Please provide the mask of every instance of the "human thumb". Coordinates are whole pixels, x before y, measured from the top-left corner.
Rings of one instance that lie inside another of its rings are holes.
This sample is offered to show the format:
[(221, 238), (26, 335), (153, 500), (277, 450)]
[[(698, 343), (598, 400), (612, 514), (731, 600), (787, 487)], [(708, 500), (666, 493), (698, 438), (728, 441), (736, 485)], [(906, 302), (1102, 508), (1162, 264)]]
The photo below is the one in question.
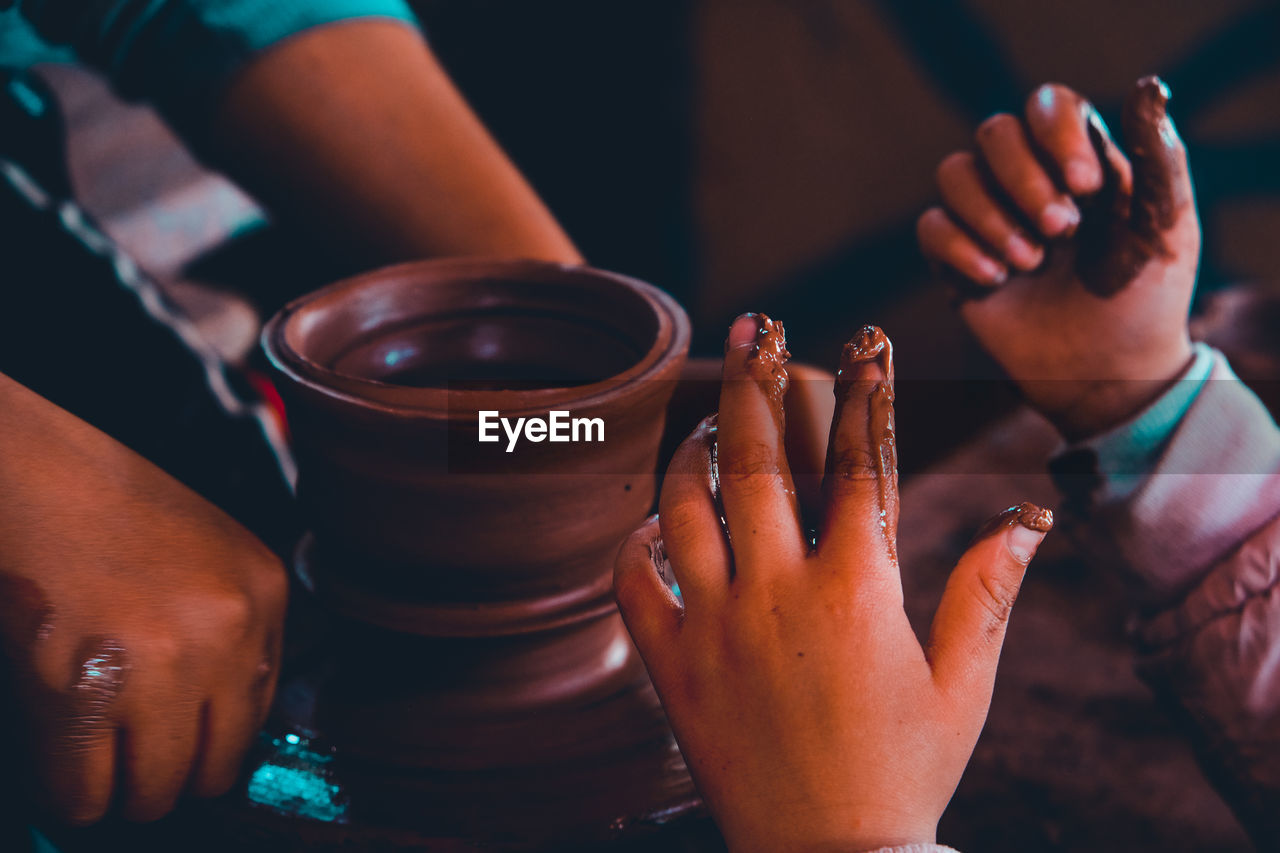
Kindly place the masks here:
[(1168, 231), (1173, 227), (1181, 212), (1193, 203), (1193, 191), (1185, 147), (1167, 113), (1170, 90), (1157, 76), (1148, 76), (1137, 81), (1125, 101), (1122, 117), (1123, 134), (1133, 167), (1134, 181), (1131, 218), (1131, 226), (1140, 236), (1154, 238)]
[(950, 576), (932, 625), (927, 653), (937, 682), (952, 693), (979, 702), (989, 701), (1009, 616), (1028, 565), (1053, 522), (1052, 513), (1033, 504), (1023, 503), (999, 513), (985, 524)]

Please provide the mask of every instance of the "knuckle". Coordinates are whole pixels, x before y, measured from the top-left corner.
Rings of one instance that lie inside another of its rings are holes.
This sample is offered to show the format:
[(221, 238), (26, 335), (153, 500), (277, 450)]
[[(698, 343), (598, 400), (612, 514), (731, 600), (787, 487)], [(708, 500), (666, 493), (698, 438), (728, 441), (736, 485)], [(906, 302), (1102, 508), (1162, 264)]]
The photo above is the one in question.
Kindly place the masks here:
[(229, 590), (219, 595), (213, 596), (205, 604), (214, 624), (222, 631), (239, 635), (248, 631), (257, 623), (255, 603), (251, 594), (247, 592)]
[(134, 646), (138, 653), (138, 658), (143, 658), (150, 667), (166, 670), (172, 670), (178, 667), (184, 656), (185, 638), (181, 637), (176, 629), (172, 630), (157, 626), (140, 637)]
[(990, 614), (989, 632), (995, 633), (1002, 630), (1009, 619), (1012, 610), (1018, 596), (1020, 584), (1018, 580), (994, 568), (988, 567), (978, 572), (975, 593), (980, 603)]
[(703, 500), (690, 497), (670, 501), (661, 507), (660, 524), (663, 538), (667, 540), (675, 540), (703, 535), (704, 531), (706, 515), (699, 503)]
[(869, 480), (878, 479), (879, 471), (876, 455), (869, 448), (860, 446), (840, 449), (834, 454), (832, 468), (834, 476), (832, 483), (834, 488), (848, 488)]
[(773, 447), (762, 442), (750, 442), (733, 450), (730, 454), (722, 454), (719, 463), (721, 478), (740, 486), (750, 487), (757, 484), (768, 484), (779, 471), (777, 453)]
[(259, 598), (272, 612), (282, 609), (288, 600), (289, 582), (287, 571), (281, 562), (273, 558), (268, 564), (264, 565), (256, 575), (257, 584), (256, 591)]

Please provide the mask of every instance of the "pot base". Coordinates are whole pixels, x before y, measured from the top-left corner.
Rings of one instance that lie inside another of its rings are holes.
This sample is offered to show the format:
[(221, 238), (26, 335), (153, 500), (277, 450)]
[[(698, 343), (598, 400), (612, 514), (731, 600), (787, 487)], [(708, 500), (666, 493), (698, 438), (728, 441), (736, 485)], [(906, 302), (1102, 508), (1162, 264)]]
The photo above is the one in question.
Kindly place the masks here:
[[(439, 732), (489, 753), (492, 765), (482, 770), (450, 770), (385, 765), (349, 755), (317, 726), (314, 711), (328, 701), (326, 665), (283, 683), (276, 711), (250, 761), (246, 784), (216, 808), (235, 829), (236, 841), (266, 845), (271, 849), (385, 848), (472, 849), (476, 844), (515, 850), (558, 849), (632, 839), (681, 826), (705, 814), (643, 669), (631, 683), (612, 696), (583, 705), (561, 707), (527, 719), (456, 720), (456, 730)], [(564, 747), (565, 759), (550, 757), (557, 745)], [(541, 761), (529, 763), (531, 753), (540, 753)]]
[[(614, 608), (585, 607), (574, 622), (512, 636), (432, 637), (385, 630), (358, 619), (338, 621), (282, 678), (272, 715), (249, 759), (242, 787), (211, 806), (236, 843), (280, 849), (472, 849), (476, 844), (514, 850), (560, 849), (638, 839), (705, 822), (705, 813), (642, 664)], [(299, 577), (310, 587), (309, 569), (318, 563), (307, 536), (300, 544), (294, 564)], [(528, 689), (544, 683), (570, 684), (557, 691)], [(494, 662), (518, 661), (514, 670), (492, 670)], [(541, 664), (547, 667), (546, 675), (529, 674)], [(572, 668), (587, 670), (575, 679)]]

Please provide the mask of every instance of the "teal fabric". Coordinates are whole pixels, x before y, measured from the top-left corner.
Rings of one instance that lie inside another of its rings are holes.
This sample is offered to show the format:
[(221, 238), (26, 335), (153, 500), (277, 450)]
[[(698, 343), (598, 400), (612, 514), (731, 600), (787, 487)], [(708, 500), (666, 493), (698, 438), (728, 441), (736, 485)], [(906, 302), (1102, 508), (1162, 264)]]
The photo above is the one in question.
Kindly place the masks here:
[(68, 48), (58, 48), (47, 43), (37, 35), (29, 22), (15, 9), (6, 9), (0, 12), (0, 68), (11, 69), (26, 68), (41, 62), (71, 62), (75, 60), (74, 53)]
[(1070, 449), (1089, 448), (1097, 455), (1097, 472), (1102, 478), (1102, 500), (1122, 499), (1130, 494), (1155, 467), (1174, 432), (1208, 381), (1213, 364), (1212, 348), (1198, 342), (1194, 347), (1194, 357), (1192, 363), (1179, 380), (1161, 397), (1133, 419), (1101, 435), (1076, 445)]
[(416, 21), (405, 0), (15, 0), (0, 0), (0, 7), (10, 7), (0, 14), (0, 67), (26, 67), (38, 61), (64, 61), (73, 57), (104, 72), (121, 96), (150, 101), (177, 124), (198, 120), (201, 111), (243, 62), (261, 50), (293, 34), (312, 27), (354, 18), (383, 17), (409, 22)]

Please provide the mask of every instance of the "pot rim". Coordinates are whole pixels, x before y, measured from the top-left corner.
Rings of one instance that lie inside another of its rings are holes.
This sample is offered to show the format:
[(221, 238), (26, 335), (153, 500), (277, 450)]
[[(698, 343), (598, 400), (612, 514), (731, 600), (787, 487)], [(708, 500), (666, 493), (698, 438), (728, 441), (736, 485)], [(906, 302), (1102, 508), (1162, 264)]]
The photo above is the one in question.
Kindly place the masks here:
[[(472, 257), (408, 261), (348, 277), (290, 301), (265, 324), (259, 341), (272, 367), (298, 390), (324, 399), (333, 404), (400, 418), (471, 419), (477, 409), (500, 409), (506, 414), (534, 413), (557, 407), (589, 408), (609, 404), (644, 382), (670, 372), (687, 353), (691, 337), (690, 319), (678, 302), (663, 290), (638, 279), (589, 266), (520, 259), (514, 260)], [(426, 278), (481, 279), (485, 278), (528, 279), (530, 283), (571, 278), (620, 288), (639, 295), (652, 310), (658, 324), (653, 344), (640, 359), (618, 374), (584, 385), (521, 390), (521, 406), (511, 408), (511, 391), (410, 387), (341, 373), (314, 360), (289, 345), (285, 331), (316, 302), (390, 278), (414, 275)]]

